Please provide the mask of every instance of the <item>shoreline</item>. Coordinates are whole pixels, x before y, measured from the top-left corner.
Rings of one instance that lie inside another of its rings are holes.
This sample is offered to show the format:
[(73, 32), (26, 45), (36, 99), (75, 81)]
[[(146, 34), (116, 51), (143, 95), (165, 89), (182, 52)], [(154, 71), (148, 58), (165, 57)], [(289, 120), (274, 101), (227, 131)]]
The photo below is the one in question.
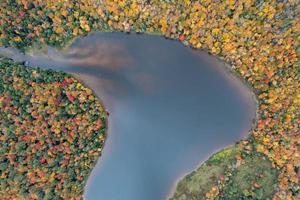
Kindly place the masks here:
[[(203, 52), (206, 54), (215, 58), (221, 63), (222, 63), (222, 68), (226, 69), (225, 73), (228, 73), (229, 76), (234, 76), (231, 78), (237, 78), (247, 89), (250, 92), (252, 100), (254, 100), (256, 109), (255, 110), (255, 120), (254, 118), (251, 124), (251, 129), (247, 131), (247, 132), (243, 137), (243, 138), (235, 142), (235, 143), (245, 139), (248, 139), (253, 131), (257, 125), (259, 118), (260, 120), (259, 105), (260, 103), (256, 95), (255, 89), (248, 83), (246, 79), (242, 78), (242, 76), (233, 68), (232, 68), (230, 64), (225, 61), (220, 57), (216, 55), (211, 54), (207, 49), (199, 49), (195, 48), (190, 45), (187, 45), (177, 39), (171, 39), (164, 37), (164, 38), (168, 40), (172, 40), (183, 44), (186, 48), (190, 48), (190, 49)], [(179, 182), (185, 178), (185, 177), (198, 169), (204, 164), (214, 155), (226, 149), (227, 148), (232, 147), (236, 144), (232, 144), (227, 146), (217, 149), (207, 156), (206, 158), (199, 162), (199, 164), (192, 170), (191, 171), (184, 174), (177, 178), (175, 182), (168, 193), (166, 200), (169, 200), (175, 193)]]
[[(186, 48), (188, 48), (196, 52), (202, 52), (215, 59), (220, 63), (220, 68), (225, 69), (225, 71), (221, 73), (229, 77), (225, 78), (233, 79), (237, 79), (248, 91), (250, 95), (252, 100), (254, 100), (256, 109), (255, 110), (255, 117), (252, 121), (251, 125), (251, 129), (247, 131), (243, 134), (241, 134), (242, 138), (235, 142), (239, 142), (241, 140), (248, 139), (251, 133), (255, 128), (260, 117), (259, 112), (259, 102), (257, 98), (256, 99), (256, 94), (254, 88), (244, 79), (242, 77), (239, 73), (221, 58), (219, 56), (211, 54), (205, 49), (197, 49), (185, 44), (178, 39), (170, 38), (165, 37), (158, 34), (144, 33), (131, 32), (117, 31), (108, 31), (104, 32), (100, 31), (96, 31), (90, 33), (85, 36), (79, 36), (71, 40), (68, 45), (62, 48), (58, 49), (55, 47), (50, 46), (59, 52), (57, 53), (63, 53), (69, 49), (74, 43), (78, 39), (84, 38), (94, 34), (100, 33), (110, 33), (115, 34), (113, 33), (132, 34), (143, 35), (148, 36), (148, 35), (162, 38), (166, 40), (170, 40), (182, 44)], [(194, 169), (179, 176), (173, 184), (167, 195), (167, 200), (171, 198), (175, 194), (178, 183), (191, 173), (195, 171), (208, 161), (210, 157), (230, 147), (234, 146), (234, 144), (230, 144), (230, 145), (219, 148), (210, 153), (201, 161), (199, 163)], [(93, 93), (97, 98), (100, 102), (109, 117), (109, 112), (105, 106), (104, 102), (103, 102), (101, 96), (100, 98), (92, 88), (88, 87), (92, 90)], [(69, 73), (81, 83), (85, 88), (88, 85), (81, 79), (79, 74), (73, 73)], [(39, 48), (34, 49), (28, 49), (28, 52), (21, 52), (16, 49), (13, 49), (25, 55), (27, 54), (32, 56), (32, 53), (38, 52)], [(108, 125), (108, 116), (106, 119), (106, 135), (105, 142), (102, 149), (104, 149), (108, 135), (107, 134), (109, 128)], [(47, 55), (48, 50), (49, 46), (43, 46), (41, 49), (44, 49), (43, 54)], [(100, 155), (92, 169), (97, 165), (97, 162), (101, 159), (101, 155)], [(91, 170), (90, 174), (87, 178), (87, 182), (91, 175), (93, 170)], [(27, 65), (25, 66), (33, 68)], [(59, 70), (67, 73), (68, 73), (62, 70)], [(85, 193), (83, 192), (83, 198)]]
[(216, 149), (213, 153), (208, 155), (205, 159), (202, 160), (204, 161), (200, 161), (200, 163), (196, 168), (189, 172), (185, 173), (178, 178), (176, 180), (169, 191), (166, 199), (164, 200), (169, 200), (175, 193), (179, 182), (182, 180), (188, 175), (192, 173), (198, 169), (210, 159), (208, 158), (212, 158), (211, 157), (219, 152), (220, 152), (226, 149), (227, 148), (235, 146), (233, 145), (227, 145), (229, 146), (222, 147), (218, 149)]
[[(252, 120), (251, 127), (252, 128), (247, 131), (246, 131), (245, 135), (241, 134), (242, 138), (239, 140), (235, 142), (235, 143), (245, 139), (249, 138), (251, 133), (255, 128), (260, 117), (259, 110), (259, 101), (256, 95), (254, 88), (248, 83), (246, 79), (243, 79), (241, 75), (233, 68), (232, 69), (231, 65), (219, 57), (219, 56), (211, 54), (207, 49), (199, 49), (195, 48), (190, 45), (186, 45), (181, 41), (177, 39), (165, 37), (166, 36), (159, 35), (159, 33), (155, 34), (149, 33), (129, 32), (123, 31), (108, 31), (104, 32), (98, 31), (97, 31), (89, 33), (87, 36), (80, 37), (82, 36), (75, 38), (73, 42), (78, 39), (86, 37), (91, 34), (104, 33), (120, 33), (129, 34), (146, 35), (161, 37), (164, 39), (169, 40), (176, 42), (178, 42), (186, 47), (194, 51), (198, 51), (203, 52), (214, 58), (216, 58), (221, 64), (222, 62), (222, 67), (229, 76), (234, 76), (228, 78), (235, 78), (239, 80), (242, 84), (248, 90), (252, 100), (254, 100), (255, 104), (255, 118)], [(206, 158), (199, 162), (195, 169), (191, 170), (191, 171), (179, 176), (173, 184), (167, 195), (167, 196), (166, 200), (170, 199), (175, 192), (178, 184), (185, 177), (199, 168), (209, 160), (209, 158), (218, 153), (230, 147), (234, 147), (234, 144), (230, 144), (232, 145), (225, 146), (218, 149), (209, 154)], [(64, 47), (63, 51), (68, 50), (68, 48), (72, 45), (72, 44), (65, 49)]]

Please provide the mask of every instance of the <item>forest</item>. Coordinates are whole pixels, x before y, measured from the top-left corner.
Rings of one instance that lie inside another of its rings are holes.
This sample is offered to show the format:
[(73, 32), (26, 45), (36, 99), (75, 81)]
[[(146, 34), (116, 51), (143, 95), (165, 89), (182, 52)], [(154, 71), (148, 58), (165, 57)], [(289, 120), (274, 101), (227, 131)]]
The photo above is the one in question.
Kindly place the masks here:
[[(286, 1), (276, 0), (262, 1), (258, 0), (224, 1), (196, 0), (155, 0), (151, 1), (129, 0), (104, 0), (100, 2), (93, 0), (53, 0), (5, 0), (0, 2), (0, 46), (14, 47), (23, 51), (33, 48), (47, 45), (62, 48), (75, 38), (96, 31), (118, 31), (135, 32), (160, 35), (170, 39), (176, 39), (191, 47), (204, 50), (220, 58), (230, 65), (253, 89), (259, 102), (259, 117), (256, 125), (249, 133), (249, 137), (245, 143), (241, 142), (239, 148), (261, 153), (272, 163), (272, 167), (278, 171), (276, 178), (276, 187), (272, 195), (272, 199), (299, 199), (300, 156), (299, 151), (299, 108), (300, 104), (299, 57), (300, 26), (299, 15), (299, 1), (292, 0)], [(100, 154), (104, 136), (105, 118), (98, 113), (105, 113), (92, 93), (73, 78), (61, 73), (25, 68), (22, 64), (1, 58), (0, 98), (1, 120), (1, 186), (0, 195), (12, 195), (7, 198), (30, 195), (36, 200), (45, 195), (65, 195), (70, 194), (79, 196), (82, 192), (84, 183), (91, 167)], [(222, 199), (222, 182), (216, 181), (205, 195), (207, 199)], [(58, 173), (70, 161), (72, 165), (67, 172)], [(242, 163), (249, 163), (246, 154), (239, 157)], [(78, 132), (68, 132), (68, 128), (77, 125)], [(84, 134), (80, 131), (89, 124), (88, 133)], [(29, 154), (16, 154), (17, 151), (26, 150)], [(40, 158), (47, 154), (49, 163)], [(82, 114), (82, 110), (90, 110), (87, 115)], [(234, 180), (230, 176), (225, 175), (224, 179)], [(45, 128), (36, 130), (37, 125)], [(75, 180), (79, 184), (70, 184)], [(93, 145), (86, 145), (92, 141)], [(56, 180), (51, 183), (47, 180)], [(98, 138), (93, 144), (94, 138)], [(35, 140), (37, 134), (39, 139)]]

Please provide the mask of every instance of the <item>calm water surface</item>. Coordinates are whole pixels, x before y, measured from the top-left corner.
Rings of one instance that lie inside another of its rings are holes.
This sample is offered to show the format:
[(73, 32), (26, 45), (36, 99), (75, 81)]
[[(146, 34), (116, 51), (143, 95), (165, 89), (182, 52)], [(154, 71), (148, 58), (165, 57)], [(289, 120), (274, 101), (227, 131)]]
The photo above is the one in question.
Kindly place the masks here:
[(108, 139), (102, 155), (92, 173), (86, 187), (85, 196), (86, 200), (162, 200), (167, 198), (179, 178), (194, 169), (211, 154), (221, 148), (234, 143), (246, 135), (255, 116), (256, 106), (249, 90), (242, 82), (226, 71), (224, 65), (215, 58), (203, 52), (186, 48), (178, 42), (167, 40), (161, 37), (132, 34), (128, 35), (120, 33), (97, 33), (75, 41), (67, 52), (58, 52), (50, 49), (47, 55), (24, 56), (16, 54), (8, 53), (12, 58), (28, 60), (28, 65), (38, 65), (43, 67), (57, 69), (77, 74), (86, 85), (92, 88), (103, 101), (110, 114), (109, 120)]

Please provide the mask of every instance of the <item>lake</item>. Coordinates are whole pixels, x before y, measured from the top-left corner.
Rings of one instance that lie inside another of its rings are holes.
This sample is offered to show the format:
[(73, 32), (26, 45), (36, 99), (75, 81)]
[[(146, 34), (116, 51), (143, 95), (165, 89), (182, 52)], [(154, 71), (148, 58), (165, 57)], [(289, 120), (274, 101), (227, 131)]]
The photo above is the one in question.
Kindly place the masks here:
[(84, 197), (88, 200), (160, 200), (167, 199), (179, 179), (187, 173), (195, 169), (213, 153), (247, 136), (256, 114), (257, 106), (251, 91), (235, 76), (227, 70), (224, 63), (212, 56), (202, 51), (197, 51), (186, 47), (177, 41), (167, 40), (161, 37), (145, 35), (118, 33), (95, 33), (83, 38), (77, 39), (66, 51), (60, 52), (50, 48), (46, 54), (21, 55), (14, 51), (5, 50), (7, 55), (18, 60), (26, 60), (28, 65), (61, 70), (75, 74), (101, 98), (106, 108), (110, 114), (108, 124), (108, 138), (102, 155), (88, 180)]

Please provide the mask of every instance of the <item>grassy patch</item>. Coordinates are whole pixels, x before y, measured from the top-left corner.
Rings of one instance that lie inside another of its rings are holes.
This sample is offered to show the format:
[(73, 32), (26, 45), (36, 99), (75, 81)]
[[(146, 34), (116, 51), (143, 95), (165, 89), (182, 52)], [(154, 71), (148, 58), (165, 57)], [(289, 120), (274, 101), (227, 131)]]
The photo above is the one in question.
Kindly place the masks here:
[(268, 199), (274, 191), (274, 185), (277, 179), (277, 171), (273, 169), (270, 161), (265, 158), (262, 154), (254, 153), (249, 154), (243, 158), (239, 159), (242, 152), (243, 151), (236, 146), (227, 148), (215, 154), (207, 161), (196, 170), (182, 179), (178, 184), (176, 192), (170, 200), (199, 200), (207, 198), (207, 194), (213, 186), (218, 185), (218, 189), (216, 193), (215, 199)]
[(204, 199), (206, 193), (211, 187), (217, 183), (220, 176), (224, 174), (227, 169), (228, 171), (228, 165), (233, 162), (235, 154), (239, 151), (236, 147), (229, 147), (220, 152), (215, 154), (207, 161), (203, 164), (196, 170), (182, 179), (178, 184), (177, 190), (171, 200), (193, 200)]
[(272, 166), (270, 161), (265, 158), (262, 154), (253, 154), (253, 155), (246, 157), (240, 166), (236, 169), (232, 171), (232, 174), (222, 190), (221, 189), (220, 199), (271, 199), (271, 195), (273, 194), (276, 184), (277, 176), (277, 172)]

